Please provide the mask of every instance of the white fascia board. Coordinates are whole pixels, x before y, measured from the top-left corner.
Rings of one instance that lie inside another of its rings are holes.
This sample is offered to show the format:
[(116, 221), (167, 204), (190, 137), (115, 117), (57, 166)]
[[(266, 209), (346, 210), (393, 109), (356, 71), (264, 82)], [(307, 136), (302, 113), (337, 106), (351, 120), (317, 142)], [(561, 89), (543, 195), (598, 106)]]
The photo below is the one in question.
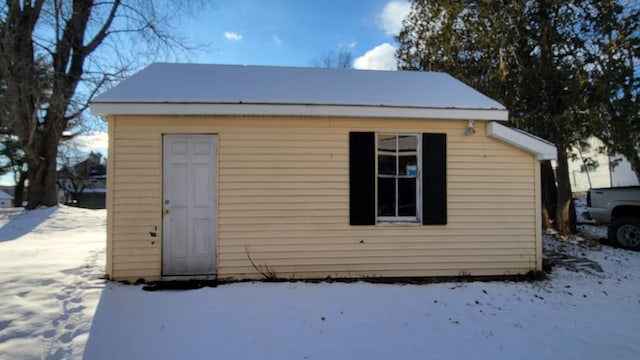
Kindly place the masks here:
[(487, 127), (486, 133), (489, 136), (534, 154), (538, 160), (555, 160), (557, 157), (557, 150), (555, 146), (534, 136), (523, 131), (513, 129), (495, 122), (490, 122)]
[(442, 108), (392, 107), (385, 106), (331, 105), (277, 104), (221, 104), (199, 103), (117, 103), (95, 102), (90, 104), (91, 111), (98, 116), (117, 115), (200, 115), (267, 116), (299, 116), (322, 117), (353, 117), (376, 118), (405, 118), (428, 119), (445, 119), (503, 121), (508, 120), (508, 111), (501, 109), (476, 109)]

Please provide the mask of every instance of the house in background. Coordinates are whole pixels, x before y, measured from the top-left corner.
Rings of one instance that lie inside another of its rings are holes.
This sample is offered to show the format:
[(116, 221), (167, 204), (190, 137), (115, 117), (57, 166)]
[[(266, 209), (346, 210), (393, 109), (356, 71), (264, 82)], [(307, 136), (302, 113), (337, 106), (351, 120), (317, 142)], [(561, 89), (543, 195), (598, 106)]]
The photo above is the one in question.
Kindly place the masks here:
[(13, 196), (3, 191), (0, 191), (0, 208), (6, 208), (11, 207), (13, 206), (12, 201), (13, 203)]
[(86, 208), (97, 209), (104, 209), (106, 206), (105, 198), (106, 192), (106, 166), (101, 154), (91, 152), (85, 160), (72, 165), (67, 161), (57, 173), (60, 203)]
[(540, 160), (555, 159), (556, 149), (549, 143), (501, 124), (509, 117), (505, 107), (444, 73), (189, 64), (153, 64), (97, 98), (91, 103), (91, 111), (108, 119), (109, 147), (107, 185), (107, 275), (116, 280), (195, 278), (252, 279), (273, 276), (284, 278), (406, 277), (521, 274), (542, 269)]
[[(575, 156), (575, 160), (570, 160), (569, 165), (569, 169), (571, 180), (572, 192), (585, 192), (591, 188), (595, 188), (618, 187), (639, 185), (638, 180), (629, 163), (624, 156), (620, 155), (616, 156), (609, 156), (600, 152), (599, 149), (604, 145), (602, 141), (594, 137), (590, 137), (586, 142), (586, 146), (580, 147), (575, 147), (572, 152)], [(594, 162), (598, 166), (593, 166)], [(616, 165), (611, 166), (612, 162)]]

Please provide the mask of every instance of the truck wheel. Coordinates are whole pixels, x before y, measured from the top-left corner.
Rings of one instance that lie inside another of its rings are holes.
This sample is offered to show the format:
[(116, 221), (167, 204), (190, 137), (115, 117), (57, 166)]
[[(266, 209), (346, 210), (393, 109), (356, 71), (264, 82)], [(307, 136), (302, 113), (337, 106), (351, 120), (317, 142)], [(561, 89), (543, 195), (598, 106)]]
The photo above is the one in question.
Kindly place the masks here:
[(609, 224), (608, 231), (608, 237), (609, 241), (622, 247), (633, 250), (640, 251), (640, 217), (624, 216), (615, 219)]

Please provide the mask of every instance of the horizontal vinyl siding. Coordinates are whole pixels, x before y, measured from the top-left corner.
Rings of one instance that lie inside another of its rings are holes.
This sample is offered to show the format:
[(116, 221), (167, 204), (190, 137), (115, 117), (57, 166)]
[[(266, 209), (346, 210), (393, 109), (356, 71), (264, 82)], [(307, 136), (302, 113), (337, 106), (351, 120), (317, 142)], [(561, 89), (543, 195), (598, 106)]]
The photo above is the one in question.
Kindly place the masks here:
[[(118, 117), (110, 119), (114, 146), (109, 154), (114, 160), (111, 198), (113, 223), (110, 240), (112, 249), (112, 277), (133, 280), (140, 278), (151, 280), (161, 277), (162, 214), (161, 147), (163, 133), (198, 133), (217, 134), (219, 143), (218, 244), (218, 277), (223, 278), (261, 278), (249, 260), (281, 277), (321, 277), (491, 275), (522, 273), (537, 267), (535, 180), (537, 163), (533, 156), (484, 136), (484, 122), (475, 122), (479, 132), (472, 136), (463, 136), (466, 122), (450, 121), (263, 118), (151, 117)], [(348, 131), (428, 132), (447, 133), (447, 166), (448, 224), (444, 226), (349, 226), (349, 170)], [(157, 227), (155, 239), (148, 234)]]

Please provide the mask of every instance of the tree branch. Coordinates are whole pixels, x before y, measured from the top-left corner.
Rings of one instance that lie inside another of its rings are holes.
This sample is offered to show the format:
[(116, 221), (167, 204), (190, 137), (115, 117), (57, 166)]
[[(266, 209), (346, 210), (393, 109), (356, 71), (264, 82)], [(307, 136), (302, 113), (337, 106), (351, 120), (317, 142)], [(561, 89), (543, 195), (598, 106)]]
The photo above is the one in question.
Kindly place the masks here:
[(102, 42), (106, 38), (109, 33), (109, 30), (112, 24), (118, 9), (121, 3), (121, 0), (115, 0), (112, 6), (108, 16), (101, 28), (91, 41), (81, 50), (86, 55), (94, 51)]

